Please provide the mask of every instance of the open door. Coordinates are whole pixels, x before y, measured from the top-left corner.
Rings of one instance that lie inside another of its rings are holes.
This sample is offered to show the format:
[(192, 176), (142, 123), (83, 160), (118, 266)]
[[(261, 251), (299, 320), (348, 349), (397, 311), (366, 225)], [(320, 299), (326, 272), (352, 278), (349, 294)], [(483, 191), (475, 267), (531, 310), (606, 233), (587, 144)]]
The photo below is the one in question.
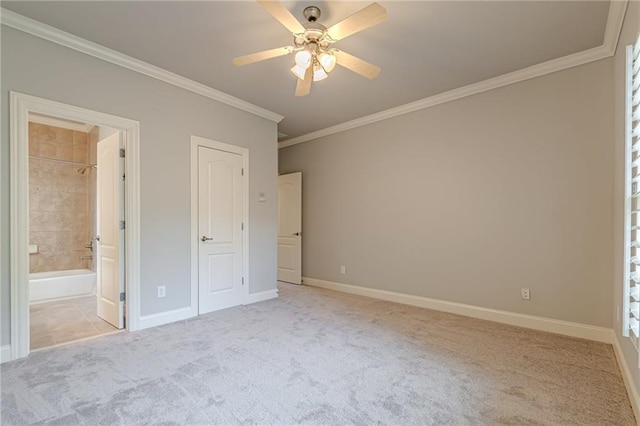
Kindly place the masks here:
[(278, 272), (277, 276), (278, 280), (297, 284), (301, 284), (301, 248), (302, 230), (301, 226), (302, 204), (302, 172), (292, 173), (278, 176)]
[(118, 132), (98, 142), (97, 147), (97, 238), (96, 251), (97, 261), (97, 315), (119, 329), (124, 328), (124, 220), (124, 210), (123, 201), (124, 183), (123, 179), (124, 161), (120, 154), (123, 143), (121, 132)]

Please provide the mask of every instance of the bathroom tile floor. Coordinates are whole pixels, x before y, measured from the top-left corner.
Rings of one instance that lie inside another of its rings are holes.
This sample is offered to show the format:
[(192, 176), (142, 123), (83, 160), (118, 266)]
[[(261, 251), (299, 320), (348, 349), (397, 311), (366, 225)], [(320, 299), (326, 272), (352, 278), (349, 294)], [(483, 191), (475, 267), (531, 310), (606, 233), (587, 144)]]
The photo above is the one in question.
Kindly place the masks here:
[(95, 296), (87, 296), (57, 301), (34, 304), (30, 305), (30, 350), (38, 349), (117, 331), (117, 329), (97, 316), (97, 305)]

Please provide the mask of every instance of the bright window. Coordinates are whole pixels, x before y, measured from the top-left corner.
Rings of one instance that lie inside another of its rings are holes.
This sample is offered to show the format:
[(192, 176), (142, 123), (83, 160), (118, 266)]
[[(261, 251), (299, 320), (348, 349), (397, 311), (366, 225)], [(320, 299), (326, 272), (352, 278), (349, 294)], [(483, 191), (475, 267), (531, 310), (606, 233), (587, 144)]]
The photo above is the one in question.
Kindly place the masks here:
[(635, 44), (627, 47), (626, 102), (626, 134), (625, 219), (625, 266), (623, 312), (623, 335), (633, 337), (635, 342), (640, 335), (640, 35)]

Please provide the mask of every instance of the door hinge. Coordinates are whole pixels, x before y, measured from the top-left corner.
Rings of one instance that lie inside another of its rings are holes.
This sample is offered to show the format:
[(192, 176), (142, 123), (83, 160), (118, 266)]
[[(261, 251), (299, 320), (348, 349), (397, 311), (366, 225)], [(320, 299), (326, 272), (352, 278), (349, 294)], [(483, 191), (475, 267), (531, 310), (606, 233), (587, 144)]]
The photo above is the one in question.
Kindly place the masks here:
[(244, 168), (241, 168), (241, 174), (243, 177), (244, 173)]
[(244, 224), (242, 221), (241, 226), (241, 230), (244, 230)]
[(245, 281), (243, 276), (242, 279), (242, 285), (244, 285), (244, 281)]
[(123, 220), (122, 219), (119, 223), (119, 228), (120, 230), (124, 230), (125, 228), (125, 221)]
[(119, 155), (121, 158), (125, 158), (125, 149), (123, 148), (122, 147), (119, 151)]
[(123, 172), (122, 178), (123, 182), (125, 179), (125, 175)]
[(119, 296), (120, 296), (119, 299), (121, 302), (125, 301), (125, 293), (123, 292), (121, 292)]

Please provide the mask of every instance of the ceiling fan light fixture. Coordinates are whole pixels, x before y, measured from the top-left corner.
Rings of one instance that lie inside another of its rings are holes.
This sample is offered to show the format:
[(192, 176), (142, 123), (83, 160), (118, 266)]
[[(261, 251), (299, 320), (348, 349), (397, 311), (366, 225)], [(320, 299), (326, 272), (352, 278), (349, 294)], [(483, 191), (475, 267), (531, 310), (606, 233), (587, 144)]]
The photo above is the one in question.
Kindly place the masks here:
[(291, 72), (298, 78), (301, 80), (304, 80), (307, 67), (302, 67), (296, 64), (291, 68)]
[(307, 49), (303, 49), (296, 52), (295, 57), (295, 61), (296, 65), (303, 68), (303, 69), (307, 69), (310, 66), (312, 58), (312, 54)]
[(310, 6), (305, 8), (303, 13), (307, 21), (304, 25), (299, 22), (286, 7), (277, 0), (256, 0), (259, 4), (288, 30), (293, 36), (293, 46), (288, 46), (267, 50), (233, 59), (234, 65), (241, 66), (294, 53), (294, 65), (290, 70), (298, 79), (295, 93), (296, 97), (309, 95), (312, 82), (326, 79), (338, 62), (343, 67), (369, 79), (376, 78), (380, 72), (380, 68), (363, 60), (339, 50), (331, 48), (332, 44), (384, 21), (387, 16), (386, 10), (377, 3), (373, 3), (350, 16), (334, 24), (328, 28), (317, 22), (321, 14), (320, 9), (316, 6)]
[(320, 64), (321, 63), (316, 63), (315, 65), (314, 63), (313, 74), (313, 81), (317, 82), (325, 79), (329, 76), (328, 75)]
[(326, 73), (330, 73), (335, 67), (336, 63), (336, 58), (333, 54), (325, 52), (323, 52), (318, 56), (318, 60), (322, 67)]

